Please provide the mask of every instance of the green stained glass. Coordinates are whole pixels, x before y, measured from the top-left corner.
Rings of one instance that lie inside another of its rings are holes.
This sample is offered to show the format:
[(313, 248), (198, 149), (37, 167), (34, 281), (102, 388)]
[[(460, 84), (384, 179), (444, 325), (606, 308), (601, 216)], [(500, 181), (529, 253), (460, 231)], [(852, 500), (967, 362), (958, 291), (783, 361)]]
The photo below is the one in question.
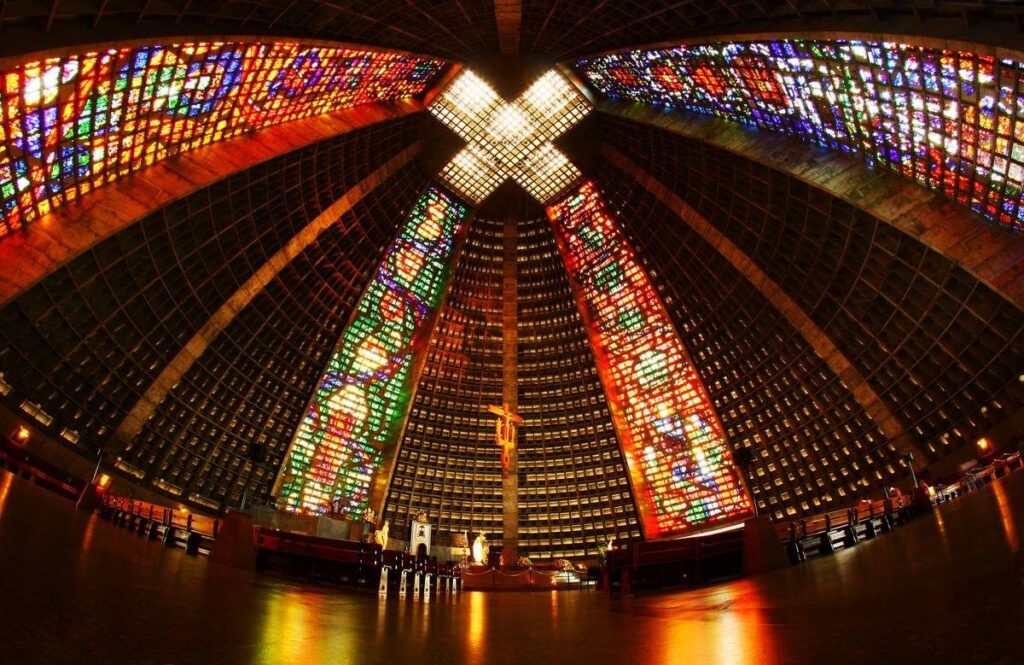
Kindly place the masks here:
[(449, 278), (454, 242), (463, 225), (468, 208), (433, 185), (418, 200), (356, 308), (355, 316), (343, 334), (290, 449), (277, 498), (284, 509), (319, 514), (333, 508), (349, 518), (360, 519), (368, 506), (370, 489), (383, 461), (383, 450), (394, 444), (411, 394), (410, 384), (416, 340), (429, 326)]
[(622, 308), (619, 312), (617, 318), (617, 322), (620, 328), (628, 332), (633, 332), (639, 329), (644, 325), (645, 319), (642, 310), (637, 307), (632, 307), (628, 306)]

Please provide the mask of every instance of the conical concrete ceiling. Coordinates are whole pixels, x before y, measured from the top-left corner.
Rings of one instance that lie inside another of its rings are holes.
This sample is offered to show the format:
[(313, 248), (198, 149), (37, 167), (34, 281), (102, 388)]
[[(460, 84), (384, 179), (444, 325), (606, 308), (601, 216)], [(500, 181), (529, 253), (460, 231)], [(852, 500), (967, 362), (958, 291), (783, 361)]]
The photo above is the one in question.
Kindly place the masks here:
[[(423, 510), (445, 538), (481, 532), (500, 542), (501, 457), (481, 404), (506, 400), (505, 259), (510, 250), (517, 268), (516, 406), (524, 417), (518, 470), (520, 551), (534, 557), (590, 556), (607, 538), (652, 536), (649, 515), (686, 513), (645, 484), (643, 441), (625, 438), (632, 399), (615, 392), (597, 305), (587, 299), (585, 265), (574, 266), (555, 216), (509, 181), (475, 208), (435, 179), (464, 143), (421, 110), (456, 59), (482, 75), (508, 100), (554, 64), (575, 75), (596, 103), (596, 112), (555, 142), (601, 197), (705, 390), (730, 454), (744, 458), (744, 482), (754, 505), (779, 520), (839, 506), (904, 479), (909, 462), (935, 479), (971, 459), (979, 436), (1007, 446), (1018, 433), (1024, 396), (1023, 248), (1017, 219), (1024, 154), (1020, 108), (1019, 6), (994, 4), (954, 14), (943, 5), (909, 9), (884, 3), (717, 2), (587, 6), (562, 3), (381, 3), (202, 3), (20, 3), (3, 11), (6, 89), (0, 287), (0, 392), (4, 419), (28, 418), (50, 438), (46, 454), (89, 474), (98, 450), (123, 482), (202, 509), (220, 510), (248, 497), (287, 506), (289, 453), (307, 421), (337, 434), (327, 412), (374, 412), (349, 386), (374, 380), (373, 399), (393, 401), (396, 417), (379, 423), (388, 445), (311, 454), (303, 472), (327, 489), (316, 510), (366, 504), (399, 527)], [(358, 61), (405, 77), (364, 76), (351, 90), (370, 99), (331, 92), (334, 106), (299, 106), (304, 91), (330, 87), (335, 78), (317, 73), (311, 51), (339, 72)], [(852, 42), (743, 41), (732, 34), (829, 28), (904, 35), (900, 49), (885, 49), (861, 35)], [(290, 48), (265, 92), (235, 102), (251, 57)], [(146, 51), (111, 50), (92, 66), (74, 45), (148, 38)], [(67, 46), (60, 65), (32, 70), (30, 52)], [(431, 54), (408, 56), (295, 38), (350, 42)], [(666, 463), (666, 478), (686, 482), (697, 461)], [(198, 49), (204, 34), (260, 34)], [(142, 93), (117, 98), (119, 76)], [(354, 365), (334, 366), (349, 339)], [(828, 83), (800, 78), (833, 66)], [(355, 431), (369, 421), (354, 418), (340, 424)], [(549, 202), (568, 206), (575, 188)], [(383, 449), (383, 471), (367, 472)], [(170, 44), (158, 35), (196, 35)], [(324, 385), (324, 410), (312, 410)]]

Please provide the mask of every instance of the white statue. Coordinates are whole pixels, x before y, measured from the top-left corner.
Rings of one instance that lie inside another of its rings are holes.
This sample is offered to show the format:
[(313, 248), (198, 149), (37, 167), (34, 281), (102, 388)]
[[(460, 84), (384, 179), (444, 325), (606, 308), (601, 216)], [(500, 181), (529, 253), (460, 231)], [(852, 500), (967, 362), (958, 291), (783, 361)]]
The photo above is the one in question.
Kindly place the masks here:
[(484, 549), (486, 541), (485, 534), (479, 533), (474, 542), (472, 548), (473, 559), (475, 563), (480, 564), (484, 562)]
[(388, 547), (387, 546), (389, 535), (389, 521), (385, 519), (384, 525), (374, 533), (374, 542), (384, 548)]

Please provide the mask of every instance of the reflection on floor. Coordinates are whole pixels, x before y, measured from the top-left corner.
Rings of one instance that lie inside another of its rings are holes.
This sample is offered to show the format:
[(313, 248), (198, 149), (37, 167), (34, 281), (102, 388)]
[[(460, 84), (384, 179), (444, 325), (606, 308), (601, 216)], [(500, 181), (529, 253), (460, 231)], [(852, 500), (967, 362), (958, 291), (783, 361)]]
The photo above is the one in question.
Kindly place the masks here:
[(95, 516), (75, 515), (68, 501), (3, 472), (0, 479), (0, 662), (211, 663), (533, 663), (817, 663), (1020, 662), (1024, 649), (1024, 564), (1020, 545), (1024, 532), (1024, 473), (1013, 474), (894, 533), (845, 551), (765, 576), (704, 589), (669, 594), (609, 599), (598, 592), (470, 593), (429, 603), (297, 584), (237, 572), (150, 543)]

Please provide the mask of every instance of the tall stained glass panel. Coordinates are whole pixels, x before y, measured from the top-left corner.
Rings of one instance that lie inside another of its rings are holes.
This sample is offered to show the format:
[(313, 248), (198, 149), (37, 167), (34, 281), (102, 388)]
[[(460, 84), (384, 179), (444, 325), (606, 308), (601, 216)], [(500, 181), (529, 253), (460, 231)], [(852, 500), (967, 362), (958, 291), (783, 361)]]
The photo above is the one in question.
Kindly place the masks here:
[(408, 98), (423, 92), (446, 63), (435, 59), (374, 49), (257, 41), (171, 43), (107, 49), (53, 57), (13, 67), (0, 74), (0, 239), (50, 210), (131, 172), (184, 151), (277, 124), (371, 102)]
[(588, 181), (579, 190), (547, 210), (597, 361), (597, 365), (630, 473), (647, 537), (667, 536), (734, 521), (749, 514), (752, 507), (732, 462), (730, 450), (706, 390), (655, 289), (593, 183)]
[(1021, 59), (871, 40), (778, 39), (698, 44), (617, 53), (581, 60), (577, 64), (588, 81), (609, 98), (687, 109), (790, 134), (832, 150), (860, 155), (869, 161), (902, 174), (965, 205), (1008, 228), (1020, 231), (1024, 226), (1024, 68)]
[(346, 328), (302, 420), (279, 475), (277, 497), (280, 509), (309, 513), (333, 512), (352, 519), (362, 519), (368, 506), (372, 485), (382, 465), (384, 451), (396, 443), (411, 394), (415, 356), (423, 349), (449, 277), (454, 246), (469, 208), (432, 184), (414, 206), (358, 304), (352, 320)]

